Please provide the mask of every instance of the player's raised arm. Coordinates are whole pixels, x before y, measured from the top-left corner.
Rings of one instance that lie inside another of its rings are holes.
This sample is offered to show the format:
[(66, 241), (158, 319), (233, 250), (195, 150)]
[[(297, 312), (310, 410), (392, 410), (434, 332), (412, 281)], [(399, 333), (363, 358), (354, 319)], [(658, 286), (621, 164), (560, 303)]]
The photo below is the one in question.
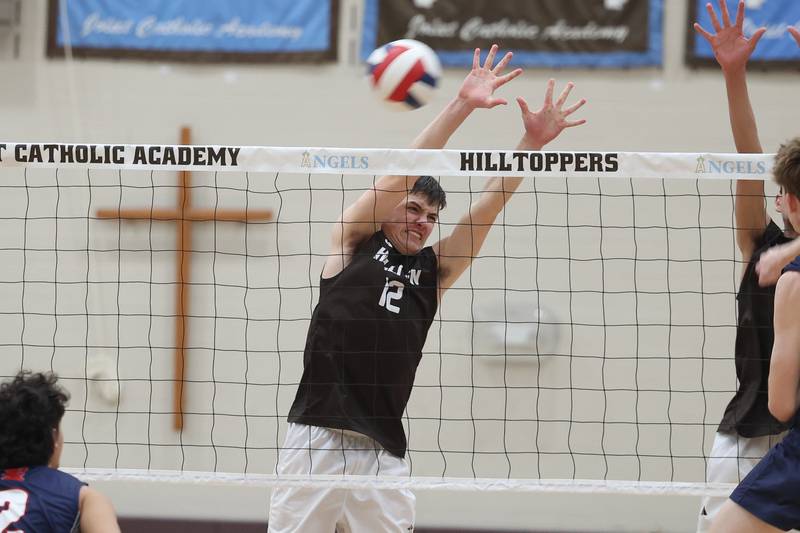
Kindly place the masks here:
[[(478, 108), (491, 108), (508, 103), (494, 96), (494, 91), (522, 73), (521, 68), (504, 75), (503, 71), (513, 56), (511, 52), (506, 53), (498, 63), (494, 65), (498, 47), (493, 44), (484, 63), (480, 66), (480, 49), (475, 50), (472, 68), (462, 84), (457, 94), (413, 142), (412, 147), (419, 149), (441, 149), (472, 111)], [(383, 176), (353, 204), (345, 210), (333, 230), (331, 251), (323, 270), (323, 277), (332, 277), (342, 270), (349, 262), (351, 256), (359, 244), (371, 236), (386, 219), (395, 206), (406, 196), (419, 176)]]
[[(469, 266), (480, 250), (493, 223), (521, 182), (522, 178), (498, 177), (489, 180), (480, 196), (470, 207), (468, 212), (462, 217), (452, 233), (435, 244), (433, 248), (438, 257), (439, 267), (439, 286), (441, 291), (448, 289)], [(555, 82), (551, 78), (548, 82), (542, 108), (532, 112), (523, 98), (517, 98), (522, 115), (525, 132), (516, 149), (521, 150), (538, 150), (554, 139), (566, 128), (584, 124), (585, 120), (570, 121), (566, 119), (586, 103), (584, 98), (567, 108), (563, 108), (573, 86), (571, 82), (567, 84), (556, 102), (552, 102)]]
[[(722, 23), (718, 18), (713, 6), (709, 3), (706, 7), (711, 18), (714, 33), (708, 32), (697, 23), (694, 24), (695, 30), (708, 41), (721, 68), (725, 79), (730, 123), (737, 151), (741, 153), (762, 153), (762, 149), (758, 134), (757, 126), (749, 96), (746, 78), (746, 69), (747, 63), (757, 44), (765, 32), (766, 28), (758, 28), (749, 39), (744, 36), (743, 27), (745, 12), (744, 1), (739, 1), (735, 23), (731, 21), (725, 0), (718, 0)], [(769, 221), (765, 206), (763, 180), (738, 180), (736, 187), (735, 213), (736, 219), (736, 239), (741, 252), (744, 265), (748, 262), (760, 237)]]

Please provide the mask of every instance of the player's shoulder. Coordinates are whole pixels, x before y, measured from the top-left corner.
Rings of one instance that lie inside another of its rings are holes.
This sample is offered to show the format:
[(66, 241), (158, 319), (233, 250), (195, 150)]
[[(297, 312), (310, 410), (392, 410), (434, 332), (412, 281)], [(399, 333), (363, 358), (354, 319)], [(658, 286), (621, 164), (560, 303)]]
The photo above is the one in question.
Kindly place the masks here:
[(38, 466), (30, 469), (25, 477), (26, 481), (33, 485), (57, 490), (66, 494), (79, 490), (85, 483), (81, 481), (76, 477), (66, 472), (46, 466)]
[[(796, 269), (791, 269), (787, 266), (784, 270), (783, 274), (780, 276), (776, 285), (776, 301), (780, 300), (781, 301), (791, 300), (792, 302), (796, 301), (800, 301), (800, 263)], [(790, 265), (797, 261), (798, 261), (797, 257)]]
[(754, 251), (760, 249), (764, 250), (780, 244), (788, 239), (783, 239), (784, 231), (769, 217), (763, 231), (754, 235), (752, 244)]
[(352, 246), (355, 250), (359, 250), (369, 246), (373, 246), (377, 244), (388, 244), (391, 248), (393, 246), (382, 230), (377, 230), (371, 233), (365, 233), (352, 241)]
[(434, 245), (424, 247), (421, 251), (419, 255), (425, 260), (433, 263), (437, 265), (438, 261), (437, 251)]

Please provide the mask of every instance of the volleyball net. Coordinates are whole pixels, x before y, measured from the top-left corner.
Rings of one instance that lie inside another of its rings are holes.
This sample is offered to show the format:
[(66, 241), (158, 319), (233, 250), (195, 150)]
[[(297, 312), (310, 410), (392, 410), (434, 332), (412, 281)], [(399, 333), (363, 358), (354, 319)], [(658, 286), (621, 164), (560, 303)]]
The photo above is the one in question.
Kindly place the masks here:
[[(0, 376), (8, 378), (21, 369), (55, 371), (72, 398), (62, 428), (67, 443), (61, 464), (86, 479), (135, 479), (209, 481), (238, 483), (508, 490), (547, 490), (723, 494), (731, 488), (706, 483), (705, 468), (717, 423), (736, 388), (733, 352), (736, 323), (735, 297), (742, 265), (734, 237), (734, 179), (770, 180), (771, 156), (712, 154), (542, 152), (0, 143)], [(318, 297), (321, 266), (329, 251), (331, 230), (344, 209), (385, 174), (437, 176), (449, 202), (429, 242), (448, 235), (491, 176), (525, 176), (472, 265), (443, 298), (429, 334), (403, 421), (408, 439), (409, 478), (302, 477), (277, 479), (273, 473), (302, 370), (306, 332)]]

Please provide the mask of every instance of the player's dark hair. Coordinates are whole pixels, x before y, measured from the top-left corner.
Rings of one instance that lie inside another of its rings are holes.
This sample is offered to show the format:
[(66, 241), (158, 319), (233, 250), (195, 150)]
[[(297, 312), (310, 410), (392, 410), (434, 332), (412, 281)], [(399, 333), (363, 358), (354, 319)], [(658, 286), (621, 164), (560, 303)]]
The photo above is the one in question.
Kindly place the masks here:
[(418, 193), (426, 197), (429, 203), (433, 205), (438, 205), (440, 210), (446, 208), (446, 194), (436, 179), (431, 176), (420, 176), (416, 181), (410, 192), (412, 194)]
[(773, 174), (775, 182), (787, 192), (793, 194), (795, 197), (800, 198), (800, 137), (791, 140), (781, 145), (775, 157), (773, 169)]
[(14, 379), (0, 385), (0, 470), (11, 468), (39, 466), (48, 464), (53, 453), (55, 444), (53, 430), (58, 428), (65, 411), (65, 406), (69, 398), (67, 393), (57, 383), (57, 376), (51, 373), (33, 373), (29, 371), (20, 371)]

